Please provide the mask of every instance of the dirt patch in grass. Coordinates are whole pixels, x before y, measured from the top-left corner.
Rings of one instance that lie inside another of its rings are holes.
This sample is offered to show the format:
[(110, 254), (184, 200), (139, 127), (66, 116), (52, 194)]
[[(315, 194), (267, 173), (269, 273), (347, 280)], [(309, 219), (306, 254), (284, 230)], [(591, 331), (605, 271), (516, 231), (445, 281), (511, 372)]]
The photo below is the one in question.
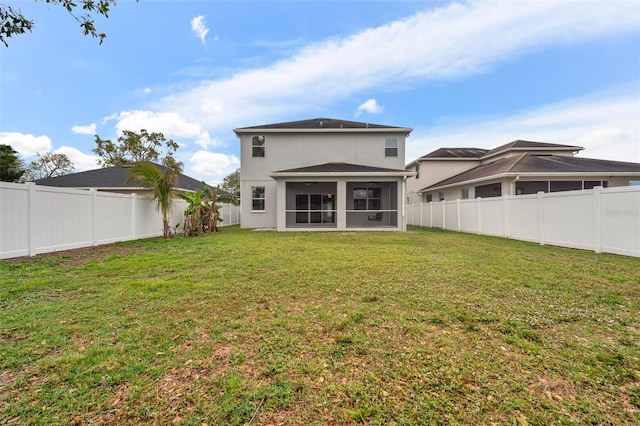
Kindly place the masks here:
[(155, 395), (157, 399), (174, 404), (185, 401), (191, 394), (195, 384), (205, 378), (209, 378), (211, 372), (208, 368), (200, 367), (195, 367), (188, 365), (170, 370), (164, 374), (160, 380), (158, 385), (155, 390)]
[(95, 260), (103, 260), (113, 255), (121, 256), (136, 253), (143, 251), (141, 247), (117, 245), (116, 243), (93, 247), (89, 247), (45, 253), (30, 257), (21, 257), (6, 259), (5, 262), (12, 263), (24, 263), (37, 262), (43, 259), (60, 260), (55, 266), (81, 266), (90, 261)]
[(21, 375), (8, 371), (0, 371), (0, 394), (3, 394), (7, 389), (12, 387), (16, 381)]

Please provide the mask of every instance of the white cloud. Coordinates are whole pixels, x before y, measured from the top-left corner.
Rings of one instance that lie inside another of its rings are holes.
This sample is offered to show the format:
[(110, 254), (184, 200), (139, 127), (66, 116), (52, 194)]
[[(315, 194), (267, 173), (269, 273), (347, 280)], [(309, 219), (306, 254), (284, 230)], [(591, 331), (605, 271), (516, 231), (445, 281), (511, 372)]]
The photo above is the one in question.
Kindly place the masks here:
[(198, 137), (196, 138), (195, 143), (204, 149), (208, 149), (211, 146), (215, 146), (219, 144), (216, 140), (211, 139), (209, 132), (205, 131), (202, 131)]
[(373, 114), (377, 113), (381, 113), (383, 109), (377, 102), (377, 100), (373, 98), (371, 98), (366, 101), (357, 108), (356, 117), (360, 115), (364, 112), (373, 113)]
[(206, 37), (209, 31), (206, 25), (206, 21), (204, 16), (196, 16), (191, 21), (191, 29), (200, 39), (203, 45), (206, 43)]
[(85, 126), (74, 125), (71, 130), (72, 132), (76, 134), (95, 135), (96, 133), (96, 125), (97, 124), (93, 123), (92, 124)]
[(533, 2), (488, 1), (453, 4), (423, 12), (376, 28), (371, 28), (342, 39), (333, 39), (309, 45), (291, 57), (266, 67), (243, 71), (225, 79), (205, 81), (191, 89), (165, 97), (153, 107), (162, 111), (175, 111), (190, 122), (197, 122), (210, 131), (224, 131), (235, 125), (262, 121), (264, 117), (276, 117), (294, 112), (317, 110), (318, 106), (328, 105), (362, 91), (380, 87), (392, 89), (401, 81), (406, 86), (417, 80), (447, 79), (483, 72), (501, 62), (510, 60), (546, 46), (589, 40), (597, 37), (637, 30), (637, 18), (633, 2)]
[(66, 146), (62, 146), (53, 152), (56, 153), (64, 154), (71, 160), (74, 165), (74, 172), (78, 172), (87, 170), (91, 170), (99, 168), (97, 161), (98, 157), (94, 155), (88, 155), (83, 153), (75, 148)]
[(137, 132), (143, 129), (153, 132), (159, 132), (163, 133), (165, 137), (175, 139), (180, 144), (185, 142), (179, 139), (194, 139), (197, 144), (204, 148), (217, 145), (219, 143), (210, 137), (209, 133), (196, 123), (184, 120), (178, 113), (172, 112), (157, 112), (142, 110), (134, 110), (132, 111), (124, 111), (105, 118), (104, 121), (117, 120), (115, 126), (119, 135), (125, 130), (129, 130)]
[(203, 178), (206, 182), (221, 182), (223, 177), (235, 171), (240, 165), (239, 159), (235, 156), (201, 150), (199, 150), (191, 156), (190, 161), (192, 165), (191, 165), (190, 169)]
[(507, 116), (484, 118), (450, 119), (440, 125), (427, 129), (416, 129), (407, 141), (407, 152), (406, 157), (408, 162), (441, 147), (474, 147), (490, 149), (518, 139), (553, 143), (577, 145), (586, 148), (578, 155), (587, 158), (597, 158), (617, 161), (640, 162), (640, 104), (637, 98), (637, 93), (628, 87), (623, 87), (607, 93), (598, 93)]
[(9, 145), (23, 157), (28, 157), (36, 155), (36, 153), (45, 153), (50, 151), (52, 146), (50, 138), (44, 135), (38, 136), (16, 132), (0, 132), (0, 144)]

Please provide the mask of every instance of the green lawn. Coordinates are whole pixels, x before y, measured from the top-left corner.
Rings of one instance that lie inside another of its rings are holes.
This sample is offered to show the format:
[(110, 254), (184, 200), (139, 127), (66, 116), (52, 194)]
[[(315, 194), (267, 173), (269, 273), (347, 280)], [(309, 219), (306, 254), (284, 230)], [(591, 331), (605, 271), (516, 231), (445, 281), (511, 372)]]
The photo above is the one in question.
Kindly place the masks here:
[(21, 260), (0, 261), (0, 424), (322, 424), (640, 424), (640, 259), (544, 246), (503, 239), (414, 228), (405, 233), (295, 233), (251, 232), (230, 226), (213, 235), (193, 238), (151, 239)]

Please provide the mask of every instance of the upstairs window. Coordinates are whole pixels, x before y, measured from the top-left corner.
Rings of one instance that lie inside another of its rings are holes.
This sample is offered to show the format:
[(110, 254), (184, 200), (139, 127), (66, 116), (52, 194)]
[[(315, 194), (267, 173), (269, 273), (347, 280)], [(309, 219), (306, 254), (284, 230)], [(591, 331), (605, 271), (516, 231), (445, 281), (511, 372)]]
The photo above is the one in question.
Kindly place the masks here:
[(420, 163), (417, 163), (415, 169), (416, 174), (415, 177), (417, 179), (419, 178), (420, 170)]
[(398, 139), (396, 138), (386, 138), (385, 141), (385, 157), (397, 157), (398, 155)]
[(252, 157), (265, 157), (265, 136), (262, 135), (252, 136)]

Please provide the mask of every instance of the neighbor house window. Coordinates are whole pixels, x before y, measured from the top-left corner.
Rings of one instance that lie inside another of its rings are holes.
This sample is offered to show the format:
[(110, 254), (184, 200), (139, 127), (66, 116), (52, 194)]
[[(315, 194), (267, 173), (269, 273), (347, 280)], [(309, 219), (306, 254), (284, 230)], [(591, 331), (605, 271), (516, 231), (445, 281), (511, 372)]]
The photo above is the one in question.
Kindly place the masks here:
[(439, 192), (439, 199), (440, 201), (444, 201), (445, 199), (445, 193), (443, 192)]
[(265, 186), (251, 186), (252, 196), (252, 211), (265, 211)]
[(461, 198), (464, 199), (468, 199), (469, 197), (469, 188), (461, 188)]
[(549, 187), (551, 192), (571, 191), (580, 190), (582, 189), (583, 183), (582, 181), (550, 181)]
[(386, 138), (385, 141), (385, 157), (397, 157), (398, 155), (398, 139), (396, 138)]
[(432, 202), (433, 196), (432, 194), (427, 194), (426, 197), (426, 202)]
[(420, 165), (421, 164), (417, 163), (415, 169), (416, 174), (415, 177), (416, 179), (419, 178), (420, 169)]
[(265, 157), (265, 136), (262, 135), (252, 136), (252, 157)]
[[(607, 181), (584, 181), (583, 184), (583, 188), (586, 189), (592, 189), (596, 186), (602, 186), (603, 188), (607, 188)], [(639, 182), (635, 184), (636, 185), (640, 185), (640, 181), (636, 181), (630, 180), (629, 186), (633, 186), (634, 184), (633, 182)]]
[(493, 183), (489, 184), (475, 187), (475, 198), (481, 197), (482, 198), (497, 197), (501, 196), (501, 183)]

